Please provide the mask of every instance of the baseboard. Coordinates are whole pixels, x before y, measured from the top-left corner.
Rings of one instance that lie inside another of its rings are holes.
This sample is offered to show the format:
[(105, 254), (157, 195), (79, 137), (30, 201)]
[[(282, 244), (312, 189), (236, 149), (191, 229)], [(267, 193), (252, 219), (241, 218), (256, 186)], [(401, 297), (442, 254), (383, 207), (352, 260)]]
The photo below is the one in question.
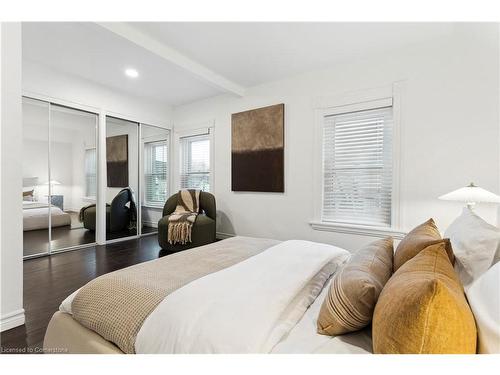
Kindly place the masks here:
[(157, 222), (145, 221), (143, 220), (142, 222), (143, 226), (152, 227), (152, 228), (156, 228), (158, 227), (158, 223)]
[(23, 325), (25, 322), (25, 313), (24, 309), (20, 309), (7, 314), (6, 314), (1, 317), (0, 324), (0, 332), (1, 332)]
[(232, 234), (221, 232), (216, 232), (216, 238), (219, 239), (225, 239), (230, 238), (236, 236), (236, 234)]

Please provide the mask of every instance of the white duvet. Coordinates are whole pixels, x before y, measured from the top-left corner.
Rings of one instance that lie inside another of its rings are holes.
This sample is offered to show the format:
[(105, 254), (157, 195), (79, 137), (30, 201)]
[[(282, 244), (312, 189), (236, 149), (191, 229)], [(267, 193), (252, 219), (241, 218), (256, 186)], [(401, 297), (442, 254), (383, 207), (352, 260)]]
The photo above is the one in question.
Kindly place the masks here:
[[(298, 352), (363, 353), (368, 351), (360, 348), (371, 345), (369, 333), (361, 332), (355, 337), (343, 336), (347, 341), (334, 337), (319, 335), (316, 331), (316, 319), (326, 292), (327, 281), (349, 258), (349, 252), (334, 246), (306, 241), (291, 240), (283, 242), (233, 266), (194, 281), (167, 296), (148, 317), (139, 331), (135, 344), (136, 353), (285, 353)], [(78, 290), (63, 301), (60, 307), (61, 311), (71, 314), (71, 303)]]
[(299, 321), (307, 309), (320, 293), (328, 279), (349, 257), (349, 252), (331, 245), (295, 240), (280, 243), (259, 254), (231, 267), (196, 280), (177, 290), (164, 299), (145, 321), (137, 336), (135, 347), (137, 353), (269, 353), (286, 336)]
[(49, 212), (50, 210), (51, 222), (51, 227), (57, 227), (71, 225), (71, 216), (56, 206), (51, 206), (49, 210), (48, 203), (23, 201), (23, 230), (26, 231), (42, 229), (45, 229), (49, 227)]

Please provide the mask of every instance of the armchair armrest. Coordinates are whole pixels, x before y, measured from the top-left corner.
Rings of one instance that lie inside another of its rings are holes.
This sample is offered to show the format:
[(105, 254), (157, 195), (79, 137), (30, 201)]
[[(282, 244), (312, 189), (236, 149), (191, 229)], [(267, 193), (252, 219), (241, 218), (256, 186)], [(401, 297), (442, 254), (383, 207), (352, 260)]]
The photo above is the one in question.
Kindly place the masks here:
[(163, 217), (169, 215), (175, 211), (177, 204), (177, 194), (173, 194), (175, 195), (170, 196), (166, 202), (164, 206), (162, 215)]

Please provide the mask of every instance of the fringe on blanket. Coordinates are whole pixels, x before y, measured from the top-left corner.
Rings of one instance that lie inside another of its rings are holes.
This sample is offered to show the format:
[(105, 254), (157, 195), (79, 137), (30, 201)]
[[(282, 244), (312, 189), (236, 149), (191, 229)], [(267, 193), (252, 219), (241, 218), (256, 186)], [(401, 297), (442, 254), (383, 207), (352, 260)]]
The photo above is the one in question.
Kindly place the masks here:
[(168, 228), (168, 243), (173, 244), (179, 243), (183, 245), (191, 241), (191, 235), (192, 223), (186, 221), (186, 222), (169, 223)]

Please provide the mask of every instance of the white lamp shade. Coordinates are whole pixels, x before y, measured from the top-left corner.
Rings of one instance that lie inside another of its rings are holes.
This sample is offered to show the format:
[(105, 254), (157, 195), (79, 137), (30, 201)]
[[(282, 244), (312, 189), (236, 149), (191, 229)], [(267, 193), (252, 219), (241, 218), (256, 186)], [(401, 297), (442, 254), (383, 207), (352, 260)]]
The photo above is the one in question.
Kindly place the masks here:
[(58, 181), (55, 180), (51, 180), (43, 184), (46, 185), (60, 185), (62, 184)]
[(469, 186), (464, 187), (443, 195), (438, 198), (441, 200), (456, 201), (470, 203), (500, 203), (500, 196), (497, 195), (479, 187), (471, 183)]

